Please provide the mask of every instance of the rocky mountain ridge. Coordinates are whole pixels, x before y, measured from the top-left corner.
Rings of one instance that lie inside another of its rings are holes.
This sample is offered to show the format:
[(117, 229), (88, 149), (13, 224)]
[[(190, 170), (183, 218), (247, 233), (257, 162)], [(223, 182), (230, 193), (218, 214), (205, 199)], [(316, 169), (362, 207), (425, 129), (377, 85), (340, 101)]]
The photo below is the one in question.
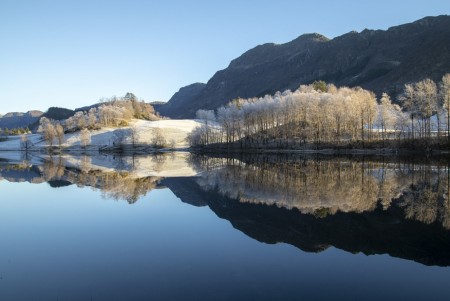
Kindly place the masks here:
[(218, 71), (206, 84), (197, 83), (180, 89), (166, 104), (156, 107), (160, 114), (174, 118), (193, 118), (197, 109), (215, 109), (238, 97), (246, 98), (263, 96), (288, 89), (295, 90), (302, 84), (309, 84), (316, 80), (321, 80), (341, 86), (359, 86), (373, 91), (379, 95), (383, 92), (388, 92), (394, 97), (402, 91), (404, 84), (428, 78), (438, 81), (446, 73), (450, 71), (450, 16), (444, 15), (435, 17), (427, 17), (412, 23), (392, 27), (387, 30), (364, 30), (358, 33), (353, 31), (332, 39), (316, 33), (302, 35), (288, 43), (280, 44), (267, 43), (251, 49), (232, 61), (226, 69)]

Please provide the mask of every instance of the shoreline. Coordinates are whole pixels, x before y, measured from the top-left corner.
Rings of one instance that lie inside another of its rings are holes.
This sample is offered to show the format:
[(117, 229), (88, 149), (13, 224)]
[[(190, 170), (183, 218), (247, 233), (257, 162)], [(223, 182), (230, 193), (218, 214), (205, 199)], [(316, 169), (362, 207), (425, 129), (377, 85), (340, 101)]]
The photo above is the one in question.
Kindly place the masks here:
[(442, 156), (450, 156), (450, 151), (446, 150), (434, 149), (424, 150), (385, 148), (375, 149), (353, 148), (344, 148), (334, 149), (330, 148), (318, 149), (249, 149), (227, 148), (200, 148), (196, 147), (188, 148), (156, 148), (146, 145), (133, 146), (128, 144), (120, 147), (101, 147), (93, 146), (83, 149), (78, 147), (72, 148), (46, 147), (32, 148), (27, 150), (21, 149), (0, 149), (0, 153), (4, 153), (8, 152), (50, 155), (66, 154), (85, 155), (107, 154), (126, 155), (141, 155), (162, 153), (183, 152), (188, 152), (193, 154), (210, 155), (249, 154), (259, 155), (263, 154), (274, 155), (292, 154), (307, 155), (326, 155), (330, 156), (351, 155), (400, 156), (423, 156), (427, 157)]

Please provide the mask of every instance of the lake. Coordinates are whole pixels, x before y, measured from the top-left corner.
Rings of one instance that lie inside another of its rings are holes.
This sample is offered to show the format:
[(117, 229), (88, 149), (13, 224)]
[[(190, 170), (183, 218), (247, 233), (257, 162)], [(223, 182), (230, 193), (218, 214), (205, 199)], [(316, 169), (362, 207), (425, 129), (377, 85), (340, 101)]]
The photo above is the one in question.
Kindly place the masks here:
[(448, 300), (450, 293), (450, 180), (448, 159), (377, 157), (354, 157), (244, 155), (224, 158), (177, 153), (125, 157), (99, 154), (92, 156), (73, 155), (52, 156), (2, 152), (0, 156), (0, 300)]

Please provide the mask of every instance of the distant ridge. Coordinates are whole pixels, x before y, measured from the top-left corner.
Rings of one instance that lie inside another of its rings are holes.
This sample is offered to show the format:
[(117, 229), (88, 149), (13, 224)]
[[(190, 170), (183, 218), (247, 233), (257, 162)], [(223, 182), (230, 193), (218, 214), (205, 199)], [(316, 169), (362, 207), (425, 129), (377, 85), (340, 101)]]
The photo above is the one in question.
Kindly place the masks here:
[(302, 84), (307, 84), (319, 79), (340, 86), (360, 86), (372, 90), (378, 94), (385, 91), (394, 96), (400, 92), (405, 83), (417, 81), (428, 77), (438, 82), (443, 74), (450, 71), (450, 16), (427, 17), (412, 23), (392, 27), (387, 30), (364, 30), (360, 33), (353, 31), (330, 40), (324, 36), (316, 33), (302, 35), (290, 42), (283, 44), (270, 43), (257, 46), (232, 61), (226, 69), (218, 71), (206, 84), (197, 83), (180, 89), (165, 105), (159, 105), (156, 109), (163, 115), (175, 118), (193, 118), (197, 109), (215, 109), (238, 97), (257, 97), (288, 89), (295, 90)]
[(21, 128), (25, 128), (38, 121), (39, 119), (44, 113), (36, 110), (32, 110), (25, 113), (19, 112), (11, 112), (4, 115), (0, 117), (0, 128), (2, 129), (6, 128), (8, 129)]

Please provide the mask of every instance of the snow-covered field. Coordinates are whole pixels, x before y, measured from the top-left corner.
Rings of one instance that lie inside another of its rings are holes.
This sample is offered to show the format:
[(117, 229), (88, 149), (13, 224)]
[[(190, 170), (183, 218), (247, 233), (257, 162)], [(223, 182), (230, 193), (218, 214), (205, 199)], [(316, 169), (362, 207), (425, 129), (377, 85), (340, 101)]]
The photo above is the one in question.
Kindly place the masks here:
[(141, 143), (149, 143), (153, 136), (153, 132), (155, 128), (160, 129), (163, 135), (170, 145), (173, 140), (175, 148), (185, 148), (190, 146), (186, 140), (189, 133), (190, 133), (196, 128), (202, 125), (201, 121), (193, 120), (165, 120), (155, 121), (151, 122), (142, 120), (137, 120), (130, 124), (138, 129), (139, 137), (138, 141)]
[[(186, 140), (188, 134), (203, 123), (196, 120), (164, 120), (156, 121), (132, 120), (129, 126), (120, 128), (104, 128), (97, 130), (91, 132), (91, 143), (88, 149), (99, 149), (103, 147), (112, 147), (118, 136), (126, 136), (125, 142), (131, 144), (130, 130), (135, 129), (138, 134), (138, 138), (136, 142), (139, 144), (151, 144), (152, 138), (157, 128), (169, 145), (176, 149), (182, 149), (189, 146)], [(4, 151), (8, 150), (12, 151), (21, 149), (21, 137), (20, 136), (9, 137), (7, 141), (0, 142), (0, 151)], [(78, 149), (81, 145), (80, 140), (80, 132), (65, 134), (65, 139), (62, 147)], [(48, 145), (39, 134), (31, 134), (27, 136), (31, 144), (33, 149), (39, 149)], [(55, 138), (54, 145), (58, 144)]]
[[(20, 150), (21, 148), (21, 137), (19, 136), (10, 136), (7, 141), (4, 141), (0, 142), (0, 151), (11, 151)], [(30, 142), (34, 145), (38, 145), (43, 142), (41, 141), (43, 140), (41, 135), (37, 134), (30, 134), (28, 135), (27, 135)]]
[(0, 161), (6, 161), (10, 164), (12, 163), (21, 164), (40, 165), (46, 162), (53, 161), (55, 166), (62, 166), (68, 168), (74, 168), (84, 172), (95, 171), (100, 171), (105, 173), (112, 172), (116, 172), (125, 173), (127, 177), (132, 179), (143, 178), (151, 176), (158, 177), (190, 177), (198, 175), (198, 171), (189, 163), (190, 154), (186, 152), (176, 152), (139, 156), (131, 156), (119, 157), (109, 154), (91, 156), (68, 154), (64, 154), (60, 156), (51, 156), (46, 154), (36, 153), (29, 153), (26, 157), (24, 152), (14, 152), (2, 151), (0, 154)]

